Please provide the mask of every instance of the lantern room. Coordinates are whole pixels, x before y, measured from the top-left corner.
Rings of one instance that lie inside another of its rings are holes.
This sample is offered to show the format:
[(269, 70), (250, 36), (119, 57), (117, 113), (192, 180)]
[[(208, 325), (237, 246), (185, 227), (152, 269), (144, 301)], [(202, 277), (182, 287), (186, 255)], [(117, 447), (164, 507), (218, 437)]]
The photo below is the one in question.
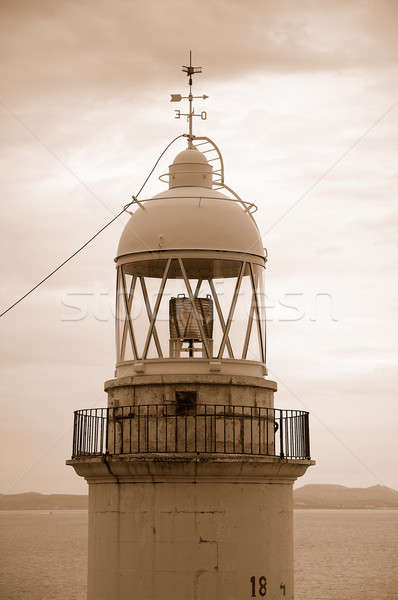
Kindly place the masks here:
[(258, 228), (253, 217), (254, 205), (243, 201), (233, 192), (221, 184), (221, 171), (213, 167), (211, 160), (218, 160), (223, 168), (221, 154), (208, 161), (206, 154), (218, 150), (209, 140), (198, 144), (210, 145), (210, 149), (201, 151), (194, 145), (179, 153), (161, 180), (168, 179), (168, 190), (134, 204), (135, 208), (121, 236), (116, 259), (117, 271), (116, 334), (117, 357), (116, 376), (184, 373), (199, 374), (211, 373), (264, 376), (266, 372), (264, 294), (264, 273), (266, 258)]

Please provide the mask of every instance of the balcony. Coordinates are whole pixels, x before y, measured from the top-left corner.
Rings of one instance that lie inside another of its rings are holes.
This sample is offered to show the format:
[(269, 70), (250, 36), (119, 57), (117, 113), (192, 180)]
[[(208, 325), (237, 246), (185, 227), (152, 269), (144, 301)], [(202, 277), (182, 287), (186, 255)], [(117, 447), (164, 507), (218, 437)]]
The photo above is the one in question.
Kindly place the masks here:
[(72, 459), (105, 455), (192, 454), (210, 454), (264, 456), (277, 457), (284, 459), (310, 460), (309, 429), (309, 413), (305, 411), (244, 406), (198, 404), (152, 404), (105, 408), (96, 408), (79, 410), (74, 413), (74, 429)]

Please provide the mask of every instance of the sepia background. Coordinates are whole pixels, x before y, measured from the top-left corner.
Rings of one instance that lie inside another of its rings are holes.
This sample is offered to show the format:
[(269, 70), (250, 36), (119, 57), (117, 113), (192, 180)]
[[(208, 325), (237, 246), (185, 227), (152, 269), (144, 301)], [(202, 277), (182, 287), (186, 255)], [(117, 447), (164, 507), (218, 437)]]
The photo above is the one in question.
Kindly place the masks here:
[[(202, 1), (2, 0), (0, 7), (1, 237), (2, 307), (7, 307), (80, 245), (128, 202), (169, 140), (184, 131), (185, 122), (175, 120), (168, 94), (185, 92), (186, 79), (180, 70), (192, 48), (194, 63), (203, 66), (203, 74), (195, 80), (195, 91), (210, 95), (205, 105), (209, 119), (196, 123), (196, 133), (211, 136), (223, 151), (227, 184), (259, 208), (256, 218), (269, 254), (267, 274), (268, 352), (269, 376), (280, 384), (275, 405), (311, 411), (312, 453), (317, 462), (301, 483), (338, 483), (351, 486), (387, 485), (398, 489), (396, 383), (397, 238), (398, 142), (398, 5), (394, 0), (344, 1)], [(71, 453), (73, 409), (106, 405), (102, 382), (114, 375), (114, 264), (117, 242), (128, 216), (124, 216), (42, 287), (1, 319), (1, 494), (27, 491), (84, 493), (86, 486), (64, 463)], [(164, 172), (183, 143), (169, 151), (157, 174)], [(143, 197), (164, 187), (154, 176)]]

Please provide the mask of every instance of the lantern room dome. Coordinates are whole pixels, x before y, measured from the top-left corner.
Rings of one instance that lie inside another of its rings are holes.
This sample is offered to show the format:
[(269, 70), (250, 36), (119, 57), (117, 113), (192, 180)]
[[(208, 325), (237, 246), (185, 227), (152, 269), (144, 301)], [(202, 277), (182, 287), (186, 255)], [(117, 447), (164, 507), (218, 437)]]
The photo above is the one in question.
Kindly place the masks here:
[(173, 162), (169, 167), (168, 179), (169, 181), (169, 188), (188, 187), (205, 187), (211, 190), (213, 183), (213, 169), (207, 160), (205, 154), (194, 148), (187, 148), (176, 156)]
[[(264, 257), (264, 250), (260, 234), (254, 219), (240, 203), (215, 190), (197, 186), (185, 186), (172, 188), (156, 195), (136, 209), (124, 229), (118, 247), (117, 258), (135, 253), (164, 250), (211, 250), (252, 254)], [(196, 154), (202, 154), (195, 150), (186, 150), (177, 155), (176, 161), (185, 160), (186, 156), (194, 154), (200, 164), (206, 166)]]
[(207, 165), (208, 162), (204, 154), (196, 149), (187, 148), (179, 153), (174, 159), (173, 164), (188, 163), (202, 163)]

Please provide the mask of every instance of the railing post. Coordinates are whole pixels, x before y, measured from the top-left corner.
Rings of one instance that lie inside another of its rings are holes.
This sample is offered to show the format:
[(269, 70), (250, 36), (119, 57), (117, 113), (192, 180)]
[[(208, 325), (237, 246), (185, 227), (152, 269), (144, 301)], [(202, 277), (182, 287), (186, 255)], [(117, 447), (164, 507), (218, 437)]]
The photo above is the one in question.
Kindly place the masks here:
[(138, 405), (137, 409), (137, 450), (139, 454), (141, 450), (141, 405)]
[(76, 445), (75, 447), (76, 441), (76, 427), (77, 419), (76, 412), (78, 411), (74, 411), (74, 415), (73, 434), (72, 453), (72, 460), (76, 455)]
[(253, 452), (253, 407), (250, 407), (250, 453), (252, 456)]
[(280, 426), (279, 430), (280, 434), (280, 458), (284, 458), (284, 434), (283, 436), (284, 431), (283, 414), (283, 410), (280, 410)]
[(78, 423), (77, 437), (77, 441), (76, 446), (78, 454), (82, 453), (81, 452), (82, 442), (82, 411), (78, 410), (78, 418), (77, 425)]
[(224, 437), (224, 454), (227, 453), (226, 450), (226, 438), (227, 434), (226, 423), (226, 407), (224, 404), (223, 411), (224, 431), (223, 433)]
[(155, 405), (156, 410), (155, 414), (156, 424), (156, 428), (155, 432), (156, 438), (156, 444), (155, 451), (157, 452), (159, 451), (158, 442), (158, 413), (159, 405)]
[(165, 416), (165, 451), (167, 454), (168, 450), (168, 405), (166, 404), (163, 409), (163, 412), (165, 408), (165, 413), (164, 412), (162, 413), (166, 415)]
[(150, 432), (149, 427), (149, 405), (147, 405), (146, 408), (146, 452), (150, 452), (149, 439)]
[(174, 447), (174, 452), (178, 453), (178, 421), (177, 406), (175, 406), (175, 418), (174, 422), (175, 424), (174, 439), (175, 449)]
[(105, 454), (109, 454), (109, 408), (108, 406), (105, 410), (105, 425), (106, 429), (105, 434)]
[(195, 404), (194, 411), (195, 409), (194, 416), (194, 451), (196, 454), (197, 450), (197, 405), (195, 402)]
[(309, 415), (308, 411), (305, 415), (305, 448), (306, 458), (310, 458), (310, 453), (309, 434)]

